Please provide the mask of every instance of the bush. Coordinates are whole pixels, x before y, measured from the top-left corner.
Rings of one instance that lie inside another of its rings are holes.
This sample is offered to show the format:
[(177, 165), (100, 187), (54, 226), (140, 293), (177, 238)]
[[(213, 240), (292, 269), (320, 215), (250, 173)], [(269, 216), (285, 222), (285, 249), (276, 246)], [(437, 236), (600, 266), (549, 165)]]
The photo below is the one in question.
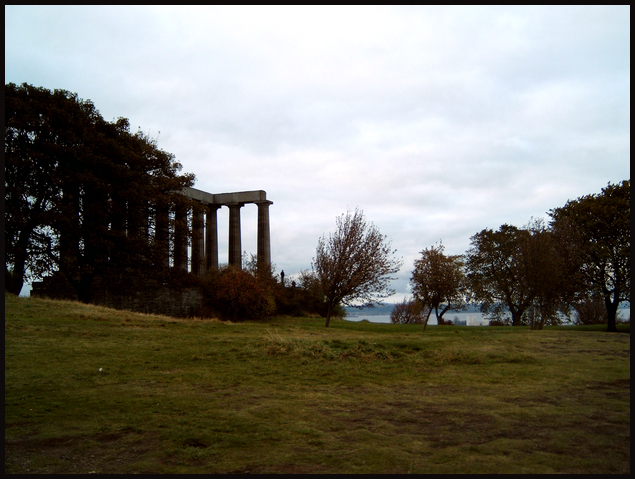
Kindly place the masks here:
[(500, 318), (494, 318), (489, 320), (489, 326), (503, 326), (508, 325), (509, 321), (506, 321)]
[(221, 319), (235, 321), (261, 319), (275, 313), (275, 302), (273, 292), (266, 282), (260, 281), (255, 277), (247, 272), (229, 266), (207, 277), (203, 284), (204, 303), (204, 316), (218, 315)]
[[(301, 292), (301, 296), (303, 303), (303, 309), (307, 315), (312, 315), (316, 314), (322, 317), (327, 317), (328, 311), (328, 304), (320, 283), (316, 274), (311, 271), (304, 270), (300, 272), (299, 283), (299, 289)], [(331, 314), (335, 317), (345, 317), (346, 312), (341, 303), (334, 305)]]
[(603, 324), (608, 324), (608, 314), (604, 303), (601, 298), (594, 296), (596, 297), (589, 298), (573, 306), (575, 311), (574, 314), (574, 319), (575, 323), (580, 325)]
[[(261, 286), (272, 294), (275, 305), (275, 310), (276, 314), (298, 317), (316, 315), (325, 316), (327, 308), (323, 300), (318, 292), (306, 288), (304, 283), (300, 279), (300, 286), (297, 286), (295, 281), (279, 281), (280, 276), (275, 271), (275, 265), (271, 264), (268, 268), (259, 267), (257, 257), (252, 254), (248, 257), (246, 253), (243, 257), (244, 270), (257, 279)], [(339, 316), (346, 315), (342, 307)]]
[(423, 324), (425, 318), (429, 313), (421, 304), (419, 301), (405, 299), (400, 303), (395, 304), (390, 316), (392, 324)]
[(273, 290), (275, 301), (277, 314), (298, 317), (317, 315), (325, 315), (325, 308), (320, 308), (320, 301), (312, 297), (312, 295), (304, 289), (294, 285), (290, 286), (284, 286), (278, 282)]

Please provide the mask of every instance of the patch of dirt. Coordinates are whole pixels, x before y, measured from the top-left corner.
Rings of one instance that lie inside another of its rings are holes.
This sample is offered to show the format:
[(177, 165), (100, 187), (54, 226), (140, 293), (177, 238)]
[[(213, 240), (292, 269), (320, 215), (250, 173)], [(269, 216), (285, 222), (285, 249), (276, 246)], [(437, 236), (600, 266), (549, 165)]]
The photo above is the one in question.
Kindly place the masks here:
[(553, 405), (557, 406), (559, 404), (558, 399), (551, 397), (543, 397), (538, 396), (534, 397), (523, 397), (503, 398), (502, 401), (507, 403), (520, 405), (522, 407), (531, 407), (537, 404), (546, 404)]
[(618, 350), (596, 350), (589, 349), (585, 350), (572, 350), (568, 352), (575, 353), (588, 354), (592, 354), (600, 356), (615, 357), (630, 357), (630, 349)]
[[(589, 418), (587, 422), (568, 425), (556, 430), (553, 425), (537, 417), (533, 419), (522, 417), (501, 419), (483, 412), (452, 411), (451, 405), (424, 404), (415, 400), (407, 401), (388, 401), (382, 404), (366, 405), (360, 408), (338, 407), (317, 410), (322, 414), (345, 428), (337, 431), (340, 442), (354, 442), (354, 430), (363, 430), (388, 436), (397, 435), (411, 436), (417, 440), (429, 442), (432, 448), (480, 445), (500, 439), (515, 439), (529, 441), (534, 445), (531, 449), (583, 458), (593, 458), (603, 464), (604, 469), (609, 464), (610, 472), (628, 472), (630, 468), (630, 427), (628, 423), (620, 424), (610, 423), (603, 417)], [(563, 429), (569, 429), (571, 437), (584, 437), (589, 441), (562, 447), (553, 439)], [(528, 399), (517, 399), (509, 401), (525, 401), (527, 405), (554, 404), (554, 399), (546, 397), (537, 397)], [(596, 387), (617, 388), (630, 388), (630, 380), (622, 380), (609, 383), (599, 383)], [(608, 439), (613, 445), (610, 451), (597, 447)], [(586, 472), (603, 472), (603, 470), (587, 470)], [(613, 458), (606, 462), (607, 455)]]
[[(324, 409), (319, 411), (345, 426), (348, 431), (363, 429), (373, 432), (389, 435), (412, 435), (433, 443), (435, 447), (445, 447), (449, 445), (468, 444), (478, 444), (492, 440), (495, 429), (495, 421), (490, 415), (479, 413), (459, 413), (434, 405), (424, 405), (403, 401), (388, 402), (383, 405), (365, 405), (362, 409), (352, 410), (340, 408)], [(343, 436), (340, 440), (347, 441)]]
[(72, 436), (42, 439), (23, 438), (5, 439), (5, 473), (29, 474), (38, 473), (54, 474), (61, 473), (119, 473), (126, 472), (128, 465), (137, 462), (147, 453), (156, 449), (157, 439), (153, 434), (123, 433), (111, 434), (88, 436)]
[(630, 379), (624, 379), (608, 382), (594, 382), (586, 385), (585, 389), (590, 390), (599, 391), (605, 396), (616, 399), (630, 398)]
[(289, 463), (287, 464), (279, 464), (258, 466), (258, 465), (243, 469), (229, 471), (223, 472), (226, 474), (311, 474), (318, 473), (323, 469), (315, 465), (306, 465)]
[(624, 379), (608, 382), (598, 382), (591, 384), (587, 385), (587, 389), (605, 390), (603, 389), (630, 389), (630, 378)]

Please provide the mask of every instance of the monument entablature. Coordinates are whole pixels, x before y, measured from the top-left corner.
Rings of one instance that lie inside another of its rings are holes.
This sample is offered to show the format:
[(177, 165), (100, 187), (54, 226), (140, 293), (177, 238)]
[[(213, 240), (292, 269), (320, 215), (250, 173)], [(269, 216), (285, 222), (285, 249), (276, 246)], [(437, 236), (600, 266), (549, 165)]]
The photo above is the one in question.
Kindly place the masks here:
[(239, 192), (215, 194), (208, 193), (191, 187), (187, 187), (183, 189), (183, 194), (189, 198), (208, 205), (217, 205), (224, 206), (236, 203), (257, 203), (263, 201), (267, 201), (266, 192), (262, 190), (247, 191)]

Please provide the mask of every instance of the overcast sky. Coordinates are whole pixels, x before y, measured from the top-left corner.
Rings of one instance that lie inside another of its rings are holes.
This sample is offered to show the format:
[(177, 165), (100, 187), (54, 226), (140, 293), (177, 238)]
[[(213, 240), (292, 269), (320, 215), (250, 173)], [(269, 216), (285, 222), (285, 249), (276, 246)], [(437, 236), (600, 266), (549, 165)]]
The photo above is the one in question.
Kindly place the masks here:
[[(272, 261), (289, 278), (310, 266), (319, 237), (335, 230), (335, 217), (358, 207), (390, 240), (405, 264), (393, 283), (398, 301), (410, 292), (408, 285), (414, 261), (423, 249), (442, 240), (446, 254), (463, 254), (470, 246), (470, 237), (486, 228), (496, 229), (504, 223), (523, 226), (533, 217), (549, 219), (546, 211), (630, 177), (630, 6), (530, 7), (227, 7), (5, 6), (5, 81), (71, 91), (93, 102), (106, 120), (129, 117), (133, 131), (140, 127), (196, 176), (195, 188), (214, 193), (265, 189), (270, 206)], [(243, 250), (256, 254), (257, 207), (248, 204), (241, 210)], [(219, 261), (227, 262), (228, 210), (219, 210)]]

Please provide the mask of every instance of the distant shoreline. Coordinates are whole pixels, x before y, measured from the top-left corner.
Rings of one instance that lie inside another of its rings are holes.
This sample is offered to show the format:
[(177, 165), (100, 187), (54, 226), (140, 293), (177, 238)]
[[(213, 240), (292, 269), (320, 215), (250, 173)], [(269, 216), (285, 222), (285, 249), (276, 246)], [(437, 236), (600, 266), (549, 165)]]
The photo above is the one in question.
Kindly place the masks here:
[[(367, 316), (379, 316), (390, 315), (396, 303), (387, 303), (382, 306), (377, 306), (370, 308), (364, 308), (362, 309), (350, 307), (345, 307), (348, 317)], [(458, 311), (450, 310), (445, 313), (444, 318), (448, 315), (464, 313), (481, 313), (480, 306), (470, 305), (466, 310)], [(630, 310), (630, 303), (621, 303), (617, 311), (624, 310)]]

